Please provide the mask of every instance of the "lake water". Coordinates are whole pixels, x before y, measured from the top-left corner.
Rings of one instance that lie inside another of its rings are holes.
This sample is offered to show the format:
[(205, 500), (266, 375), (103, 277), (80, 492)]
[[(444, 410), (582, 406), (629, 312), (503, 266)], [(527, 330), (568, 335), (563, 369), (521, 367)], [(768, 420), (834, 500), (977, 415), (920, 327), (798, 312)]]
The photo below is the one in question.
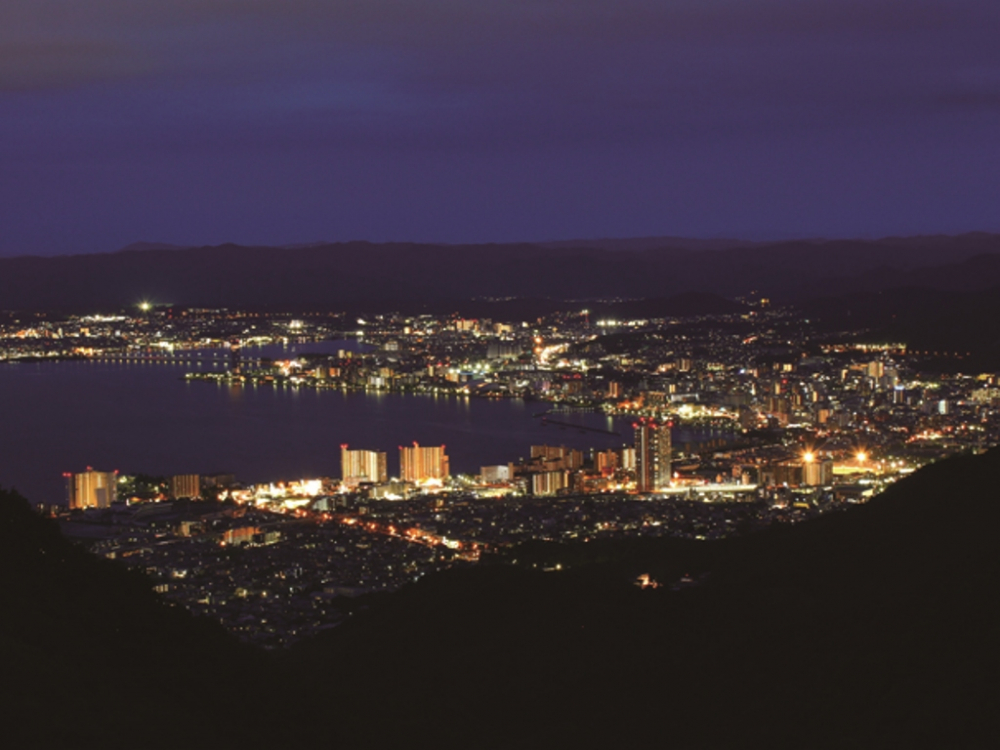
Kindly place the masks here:
[[(482, 465), (507, 463), (529, 455), (531, 444), (565, 445), (579, 449), (619, 447), (632, 440), (630, 419), (612, 419), (599, 413), (575, 412), (553, 415), (557, 420), (621, 433), (617, 436), (546, 426), (532, 416), (546, 409), (545, 403), (418, 395), (360, 393), (306, 388), (234, 387), (181, 379), (192, 365), (136, 364), (70, 361), (45, 363), (0, 364), (0, 486), (16, 488), (33, 502), (64, 502), (64, 473), (94, 469), (159, 475), (233, 472), (242, 483), (340, 475), (339, 445), (388, 451), (389, 474), (397, 473), (399, 444), (446, 445), (453, 473), (477, 473)], [(321, 351), (316, 344), (264, 349), (263, 356), (288, 356), (305, 351)], [(355, 342), (328, 342), (321, 350), (356, 347)]]
[[(529, 454), (531, 444), (547, 442), (581, 448), (618, 446), (631, 439), (626, 421), (621, 421), (622, 437), (544, 427), (532, 415), (546, 408), (540, 403), (415, 395), (350, 393), (302, 388), (232, 387), (181, 379), (190, 366), (71, 361), (0, 365), (0, 486), (16, 488), (34, 502), (62, 502), (64, 495), (63, 472), (93, 468), (155, 474), (233, 472), (243, 482), (339, 475), (339, 445), (388, 451), (390, 474), (398, 471), (398, 446), (416, 441), (428, 445), (446, 445), (453, 473), (477, 473), (481, 465), (504, 463)], [(559, 420), (614, 430), (616, 423), (601, 414), (560, 414)]]

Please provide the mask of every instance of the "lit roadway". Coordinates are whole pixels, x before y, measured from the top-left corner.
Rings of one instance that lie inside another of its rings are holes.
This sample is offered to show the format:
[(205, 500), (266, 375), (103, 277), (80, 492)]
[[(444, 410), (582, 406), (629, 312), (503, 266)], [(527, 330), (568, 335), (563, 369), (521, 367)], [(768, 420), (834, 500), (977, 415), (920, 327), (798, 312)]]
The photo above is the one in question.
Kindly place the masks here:
[(357, 526), (371, 532), (430, 547), (444, 546), (450, 549), (461, 551), (465, 550), (463, 558), (473, 560), (478, 559), (480, 552), (489, 546), (482, 542), (465, 543), (430, 533), (418, 527), (414, 527), (401, 531), (392, 524), (361, 520), (355, 516), (340, 515), (334, 518), (341, 523), (350, 526)]

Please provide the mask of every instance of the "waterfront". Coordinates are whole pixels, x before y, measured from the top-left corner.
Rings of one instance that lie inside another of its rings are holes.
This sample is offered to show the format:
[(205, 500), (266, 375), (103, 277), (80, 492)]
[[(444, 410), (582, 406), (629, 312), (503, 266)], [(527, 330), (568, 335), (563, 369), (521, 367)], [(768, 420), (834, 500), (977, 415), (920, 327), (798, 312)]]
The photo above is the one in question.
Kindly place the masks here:
[(542, 425), (534, 416), (545, 406), (516, 399), (500, 400), (421, 395), (348, 393), (301, 388), (237, 387), (183, 381), (187, 366), (71, 361), (0, 366), (0, 485), (15, 488), (34, 502), (64, 502), (63, 472), (94, 468), (153, 474), (232, 472), (243, 482), (339, 475), (339, 445), (388, 450), (390, 472), (396, 471), (396, 447), (416, 440), (425, 445), (446, 445), (454, 473), (477, 473), (481, 465), (507, 463), (528, 455), (531, 444), (563, 444), (580, 449), (618, 447), (632, 440), (629, 422), (590, 412), (561, 413), (558, 420), (621, 433), (617, 436)]

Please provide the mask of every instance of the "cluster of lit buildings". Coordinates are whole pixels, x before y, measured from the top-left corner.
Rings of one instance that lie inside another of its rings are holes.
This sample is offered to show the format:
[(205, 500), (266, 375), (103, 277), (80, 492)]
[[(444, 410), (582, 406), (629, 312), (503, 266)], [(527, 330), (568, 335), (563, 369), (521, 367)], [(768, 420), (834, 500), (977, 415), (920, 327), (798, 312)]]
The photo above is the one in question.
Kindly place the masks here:
[(389, 491), (392, 496), (394, 489), (404, 493), (408, 488), (441, 488), (451, 477), (450, 464), (445, 446), (420, 446), (415, 440), (413, 446), (399, 446), (399, 470), (397, 478), (390, 483), (388, 468), (387, 453), (383, 451), (362, 449), (351, 449), (348, 444), (341, 445), (341, 491), (348, 492), (363, 490), (368, 491), (378, 488)]
[(539, 498), (573, 495), (609, 494), (664, 495), (723, 492), (732, 499), (779, 488), (818, 488), (851, 481), (913, 470), (902, 461), (889, 466), (870, 460), (863, 451), (835, 460), (832, 454), (807, 449), (796, 452), (777, 446), (734, 448), (723, 440), (716, 441), (712, 460), (703, 460), (697, 455), (673, 450), (672, 423), (642, 416), (633, 425), (633, 444), (614, 449), (583, 451), (565, 446), (531, 445), (530, 458), (499, 465), (481, 466), (478, 475), (452, 477), (445, 446), (399, 446), (399, 474), (390, 477), (386, 452), (340, 445), (340, 479), (324, 478), (240, 485), (234, 475), (176, 475), (163, 478), (159, 493), (142, 497), (128, 495), (125, 475), (89, 469), (83, 473), (65, 473), (68, 510), (105, 509), (119, 501), (134, 502), (227, 497), (235, 502), (284, 511), (327, 510), (342, 506), (345, 495), (398, 501), (423, 494), (458, 492), (483, 497), (533, 496)]
[(64, 473), (67, 491), (67, 507), (71, 510), (76, 510), (90, 508), (108, 508), (117, 502), (118, 472), (95, 471), (92, 467), (88, 467), (87, 471), (79, 473)]
[[(217, 311), (80, 318), (69, 321), (18, 321), (0, 332), (0, 348), (9, 354), (69, 353), (81, 356), (164, 356), (202, 347), (212, 356), (211, 376), (239, 387), (243, 384), (451, 394), (459, 397), (528, 398), (554, 405), (603, 411), (632, 423), (631, 440), (617, 448), (583, 451), (568, 446), (532, 445), (527, 459), (480, 467), (476, 476), (455, 475), (445, 446), (400, 445), (397, 452), (341, 444), (339, 477), (240, 485), (232, 475), (176, 474), (137, 496), (126, 475), (93, 469), (66, 476), (68, 513), (62, 519), (98, 552), (155, 575), (157, 590), (256, 644), (282, 646), (343, 620), (358, 596), (398, 588), (432, 571), (473, 562), (480, 555), (534, 540), (578, 541), (653, 535), (711, 540), (780, 523), (795, 523), (868, 499), (899, 475), (956, 451), (984, 449), (1000, 443), (1000, 374), (927, 374), (918, 358), (901, 345), (833, 344), (793, 313), (758, 307), (743, 313), (686, 320), (594, 320), (574, 312), (535, 321), (470, 320), (456, 316), (376, 316), (350, 325), (368, 346), (359, 351), (267, 362), (247, 356), (245, 346), (299, 336), (316, 341), (336, 338), (349, 322), (335, 316), (308, 319)], [(710, 433), (702, 440), (683, 436), (692, 424)]]
[[(77, 473), (67, 472), (63, 473), (66, 489), (66, 507), (70, 510), (107, 509), (119, 502), (128, 502), (138, 498), (129, 496), (128, 478), (117, 471), (99, 471), (87, 466), (86, 471)], [(235, 483), (235, 476), (230, 474), (201, 475), (195, 474), (183, 474), (166, 477), (162, 492), (148, 499), (159, 501), (199, 498), (205, 495), (206, 491), (232, 487)]]
[(322, 341), (343, 336), (346, 322), (342, 314), (313, 315), (308, 321), (294, 315), (277, 313), (266, 314), (223, 309), (173, 308), (157, 307), (146, 301), (117, 314), (73, 315), (61, 318), (47, 313), (0, 312), (0, 361), (51, 360), (73, 358), (175, 362), (198, 362), (229, 367), (237, 372), (241, 369), (240, 349), (244, 346), (258, 347), (275, 344)]
[[(562, 446), (532, 445), (529, 460), (505, 465), (481, 467), (478, 481), (481, 486), (543, 497), (586, 491), (584, 479), (635, 477), (628, 486), (640, 493), (660, 492), (672, 486), (671, 461), (671, 425), (651, 418), (640, 418), (635, 424), (635, 446), (594, 452), (586, 462), (582, 451)], [(175, 475), (166, 478), (166, 491), (159, 499), (200, 498), (207, 488), (226, 487), (229, 496), (244, 502), (279, 499), (293, 509), (305, 506), (310, 499), (326, 493), (374, 492), (377, 496), (401, 498), (415, 491), (435, 491), (446, 487), (452, 478), (446, 446), (421, 446), (415, 441), (412, 446), (399, 446), (399, 475), (390, 481), (386, 451), (353, 449), (347, 444), (340, 445), (341, 482), (320, 479), (278, 484), (270, 483), (246, 489), (235, 489), (235, 477), (224, 483), (219, 476), (205, 477), (194, 474)], [(68, 509), (109, 508), (118, 500), (119, 472), (96, 471), (89, 467), (84, 473), (65, 473)]]
[[(401, 481), (423, 486), (434, 484), (440, 486), (451, 476), (448, 457), (445, 446), (421, 446), (415, 441), (412, 446), (399, 446), (399, 477)], [(341, 447), (341, 472), (342, 482), (345, 488), (352, 489), (364, 484), (385, 484), (389, 479), (387, 467), (387, 453), (374, 450), (352, 449), (344, 443)]]
[[(780, 310), (751, 299), (743, 312), (685, 319), (634, 320), (569, 311), (533, 320), (494, 320), (446, 316), (381, 314), (355, 320), (342, 315), (299, 316), (218, 310), (140, 308), (120, 314), (60, 318), (14, 313), (0, 320), (0, 357), (65, 356), (198, 363), (201, 377), (280, 386), (449, 394), (459, 397), (528, 398), (558, 405), (599, 409), (609, 414), (683, 424), (711, 424), (750, 434), (769, 432), (772, 442), (786, 446), (785, 466), (774, 466), (758, 483), (775, 476), (808, 485), (828, 483), (831, 459), (863, 450), (878, 459), (904, 459), (919, 463), (964, 449), (988, 447), (1000, 440), (1000, 376), (996, 373), (950, 375), (921, 372), (926, 356), (901, 344), (856, 344), (848, 332), (839, 343), (791, 310)], [(356, 350), (270, 362), (247, 354), (247, 346), (288, 341), (324, 341), (349, 335), (364, 343)], [(400, 450), (399, 480), (416, 483), (444, 481), (451, 474), (443, 449)], [(674, 446), (673, 478), (649, 460), (632, 467), (630, 457), (594, 458), (598, 474), (616, 459), (633, 473), (638, 491), (654, 491), (685, 476), (685, 447)], [(343, 476), (358, 484), (388, 480), (377, 463), (342, 468)], [(528, 482), (541, 493), (573, 490), (574, 481), (554, 475)], [(86, 505), (111, 501), (82, 485), (78, 494)], [(811, 452), (816, 461), (802, 461)]]
[[(434, 571), (476, 563), (486, 553), (494, 559), (517, 559), (516, 546), (529, 540), (582, 541), (629, 537), (719, 538), (780, 523), (796, 523), (842, 506), (833, 493), (823, 492), (810, 502), (772, 502), (752, 494), (740, 502), (706, 502), (707, 496), (669, 494), (549, 495), (542, 497), (515, 495), (486, 499), (457, 489), (400, 500), (383, 499), (355, 492), (331, 499), (320, 481), (260, 485), (260, 497), (282, 498), (297, 503), (303, 494), (316, 493), (291, 513), (283, 502), (167, 501), (97, 508), (59, 518), (65, 534), (87, 545), (95, 553), (142, 571), (152, 579), (154, 590), (197, 614), (215, 620), (245, 641), (270, 648), (283, 647), (337, 624), (366, 603), (365, 594), (393, 591)], [(538, 459), (576, 465), (580, 451), (535, 445)], [(555, 561), (544, 570), (562, 570)]]

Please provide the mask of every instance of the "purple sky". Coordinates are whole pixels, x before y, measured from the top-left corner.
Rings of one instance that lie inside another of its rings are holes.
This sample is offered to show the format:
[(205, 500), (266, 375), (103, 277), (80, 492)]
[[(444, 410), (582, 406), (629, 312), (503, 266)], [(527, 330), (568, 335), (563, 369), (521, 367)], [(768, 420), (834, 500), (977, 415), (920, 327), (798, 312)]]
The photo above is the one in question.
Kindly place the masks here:
[(657, 235), (746, 237), (849, 236), (1000, 230), (1000, 1), (986, 0), (89, 0), (2, 0), (0, 15), (0, 255), (109, 251), (136, 240), (191, 244), (234, 242), (262, 244), (355, 239), (463, 242)]

